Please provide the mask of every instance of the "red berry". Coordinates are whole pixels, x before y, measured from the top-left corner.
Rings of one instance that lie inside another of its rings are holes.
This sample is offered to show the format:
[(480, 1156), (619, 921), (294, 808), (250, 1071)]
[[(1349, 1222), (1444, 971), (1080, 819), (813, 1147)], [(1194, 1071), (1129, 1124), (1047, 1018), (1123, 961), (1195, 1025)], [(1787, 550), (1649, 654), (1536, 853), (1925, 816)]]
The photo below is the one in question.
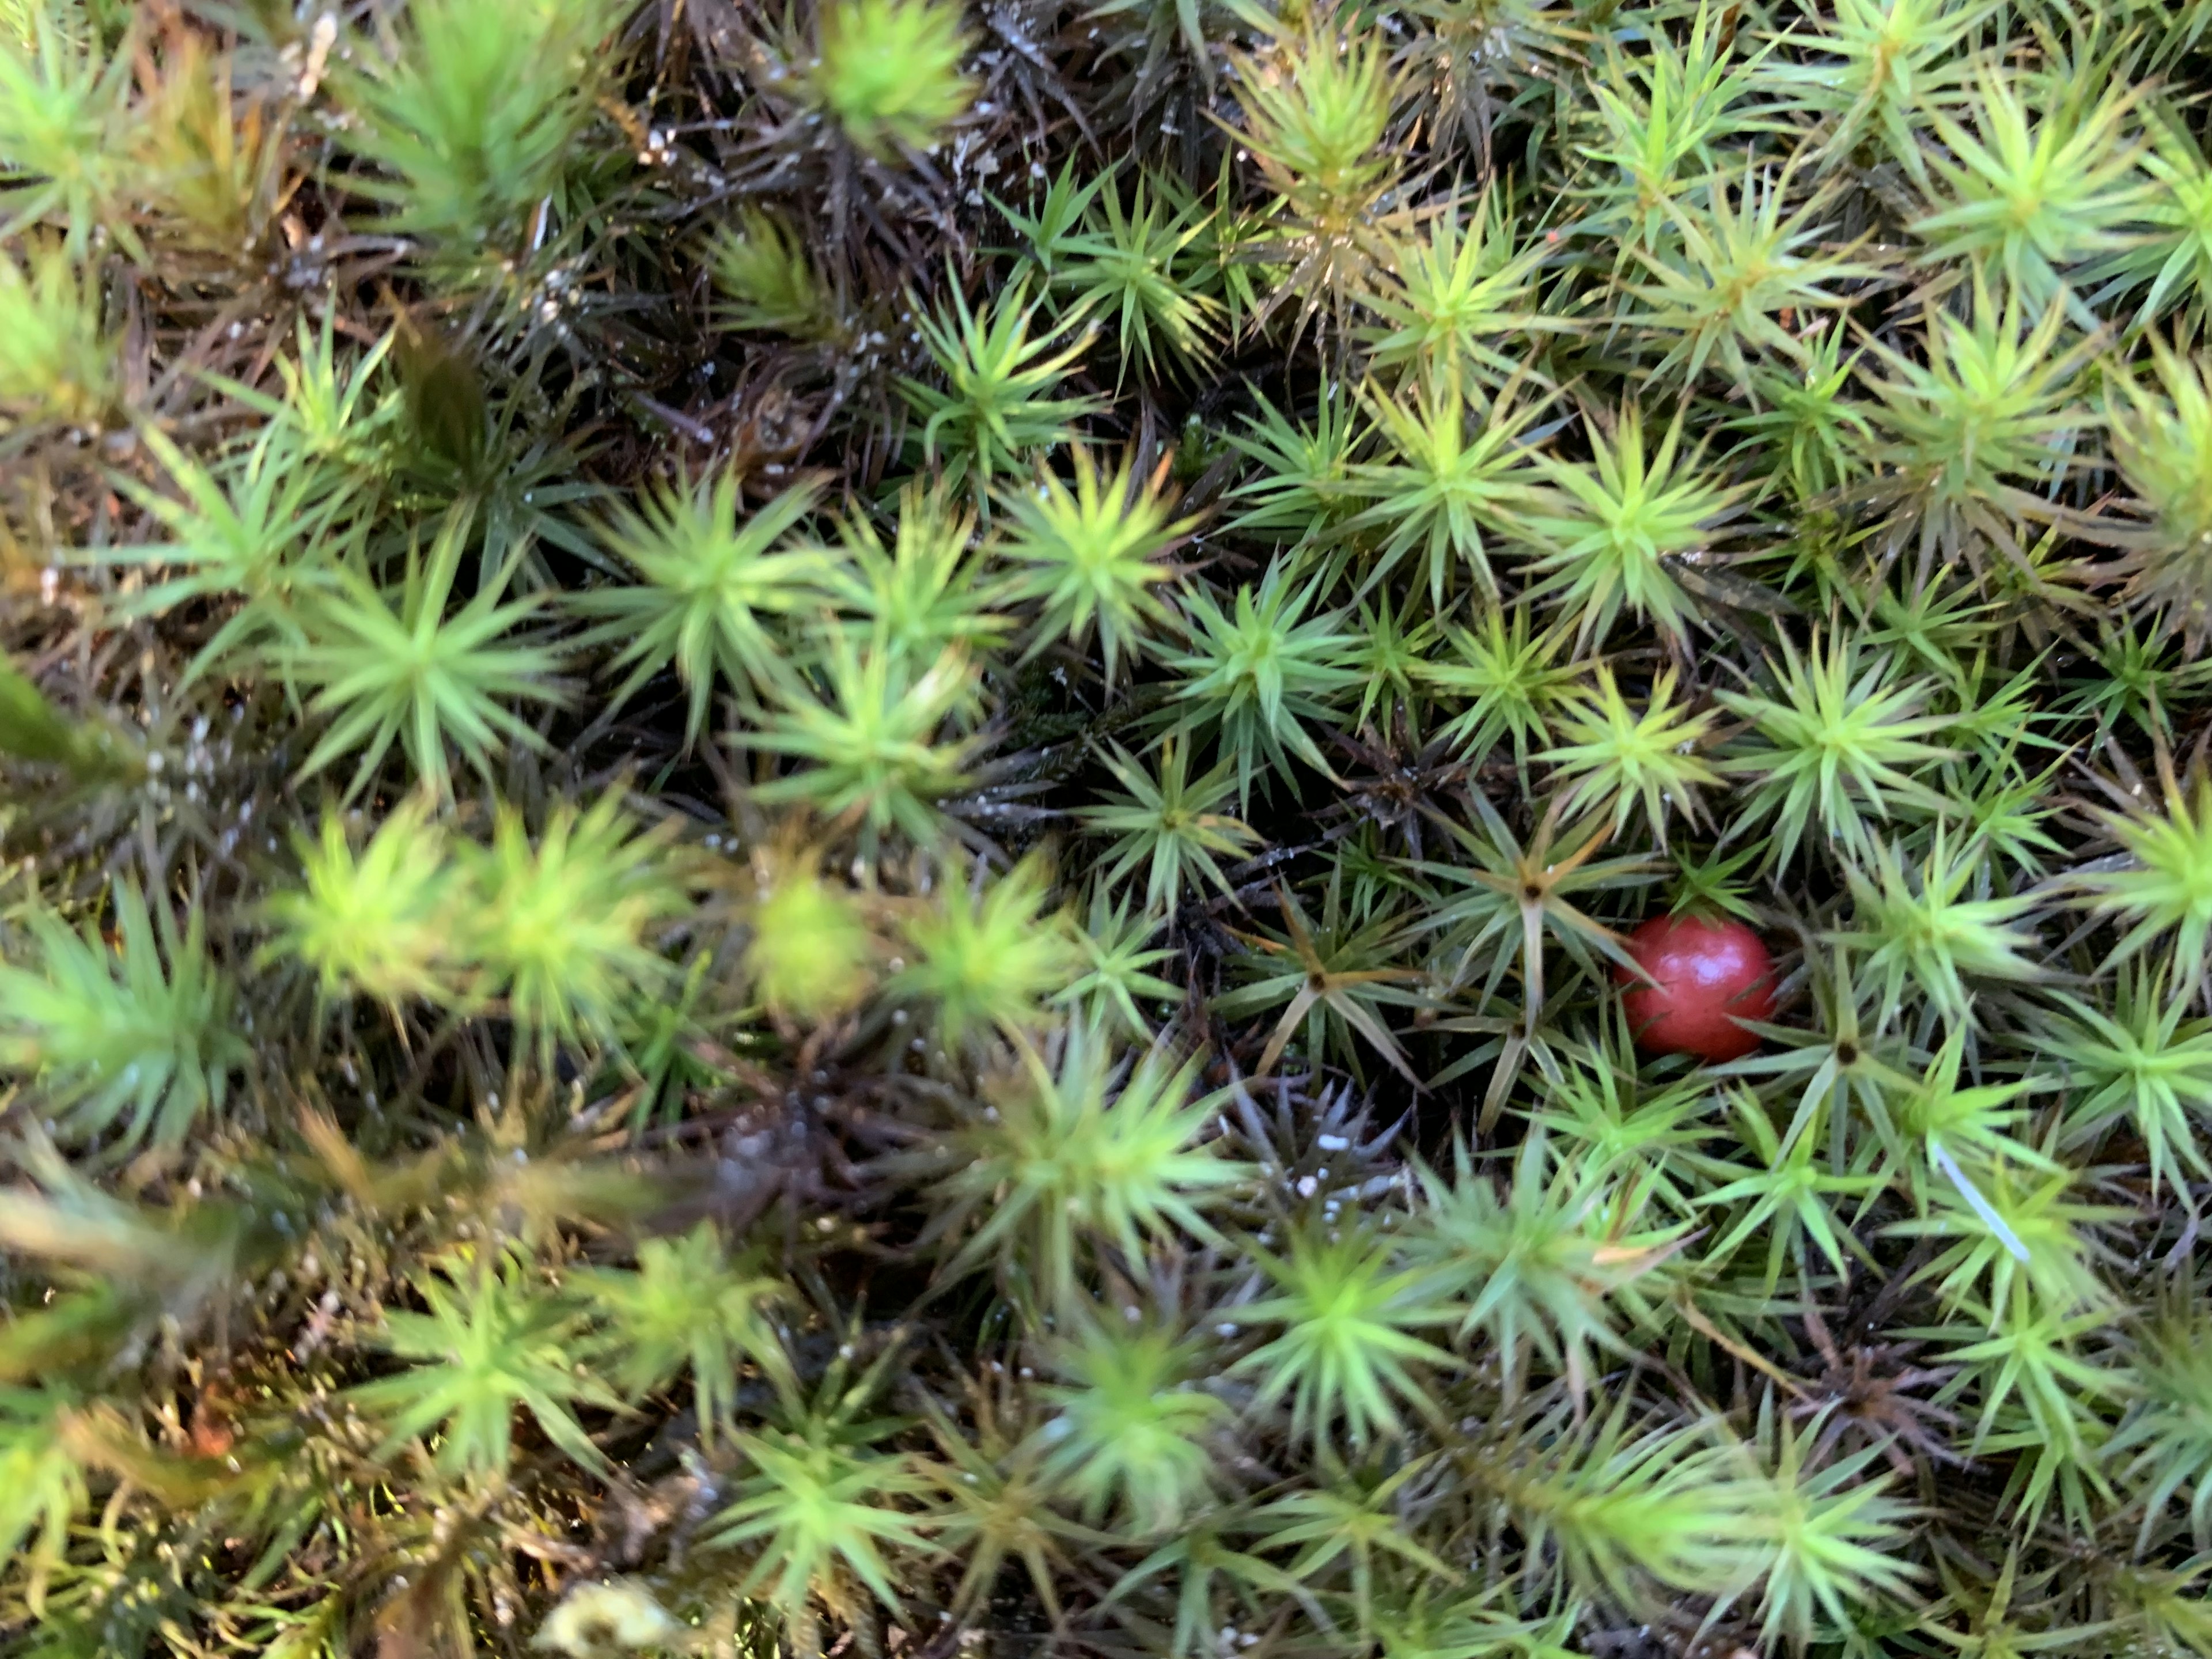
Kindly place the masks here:
[(1645, 921), (1628, 939), (1629, 954), (1650, 978), (1647, 983), (1623, 968), (1616, 968), (1616, 978), (1631, 988), (1624, 994), (1624, 1007), (1640, 1045), (1651, 1052), (1689, 1054), (1712, 1062), (1736, 1059), (1758, 1048), (1759, 1037), (1735, 1023), (1738, 1019), (1765, 1020), (1774, 1008), (1772, 958), (1756, 933), (1740, 921), (1678, 915)]

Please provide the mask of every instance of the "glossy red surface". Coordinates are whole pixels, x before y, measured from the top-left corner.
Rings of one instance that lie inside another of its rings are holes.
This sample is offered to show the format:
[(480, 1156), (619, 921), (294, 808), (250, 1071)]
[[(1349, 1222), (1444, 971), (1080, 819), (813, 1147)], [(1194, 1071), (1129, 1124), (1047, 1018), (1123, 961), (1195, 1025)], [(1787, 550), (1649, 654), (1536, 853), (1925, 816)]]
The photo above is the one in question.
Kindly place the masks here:
[(1639, 1044), (1650, 1052), (1688, 1054), (1712, 1062), (1736, 1058), (1757, 1049), (1760, 1039), (1735, 1021), (1770, 1018), (1773, 1006), (1773, 969), (1771, 956), (1757, 934), (1740, 921), (1672, 915), (1647, 921), (1629, 936), (1630, 954), (1651, 978), (1648, 983), (1618, 968), (1615, 977), (1630, 987), (1623, 997), (1626, 1011)]

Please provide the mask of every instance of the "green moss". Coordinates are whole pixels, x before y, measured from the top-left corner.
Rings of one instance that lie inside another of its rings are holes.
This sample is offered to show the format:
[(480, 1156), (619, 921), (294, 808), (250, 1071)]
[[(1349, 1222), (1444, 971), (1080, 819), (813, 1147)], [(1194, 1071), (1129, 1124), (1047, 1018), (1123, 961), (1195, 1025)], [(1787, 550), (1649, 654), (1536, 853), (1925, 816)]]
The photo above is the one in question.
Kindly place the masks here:
[[(392, 1), (332, 7), (0, 1), (0, 1658), (492, 1654), (1371, 1659), (2212, 1654), (2212, 3), (2049, 0), (991, 0)], [(1778, 996), (1753, 1052), (1722, 1064), (1638, 1048), (1630, 931), (1670, 911), (1747, 925), (1773, 955)]]

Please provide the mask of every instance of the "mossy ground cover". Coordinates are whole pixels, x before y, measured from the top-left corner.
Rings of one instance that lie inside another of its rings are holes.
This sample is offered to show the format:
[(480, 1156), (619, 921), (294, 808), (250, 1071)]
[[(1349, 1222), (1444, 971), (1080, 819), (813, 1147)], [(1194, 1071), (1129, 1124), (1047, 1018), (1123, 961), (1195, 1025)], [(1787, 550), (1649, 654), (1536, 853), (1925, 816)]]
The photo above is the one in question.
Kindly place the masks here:
[[(2212, 6), (2203, 0), (0, 0), (0, 1650), (59, 1657), (703, 1654), (1231, 1659), (1618, 1659), (2212, 1653), (2212, 1328), (2201, 1215), (2212, 1190)], [(1773, 957), (1772, 1006), (1730, 1060), (1639, 1047), (1628, 935), (1662, 915), (1744, 924)]]

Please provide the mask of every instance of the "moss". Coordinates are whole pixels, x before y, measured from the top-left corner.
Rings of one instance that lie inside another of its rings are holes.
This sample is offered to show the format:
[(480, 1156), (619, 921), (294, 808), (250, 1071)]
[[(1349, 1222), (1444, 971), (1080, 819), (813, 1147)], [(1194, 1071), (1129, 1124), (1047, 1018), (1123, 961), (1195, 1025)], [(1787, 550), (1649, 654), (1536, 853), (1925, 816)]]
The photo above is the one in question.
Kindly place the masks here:
[[(2212, 1351), (2201, 1214), (2212, 1193), (2212, 357), (2211, 4), (1926, 0), (349, 0), (339, 6), (0, 0), (0, 1655), (1007, 1654), (1376, 1659), (2212, 1653)], [(1639, 1042), (1634, 931), (1668, 914), (1732, 917), (1776, 965), (1746, 1053), (1712, 1064)]]

